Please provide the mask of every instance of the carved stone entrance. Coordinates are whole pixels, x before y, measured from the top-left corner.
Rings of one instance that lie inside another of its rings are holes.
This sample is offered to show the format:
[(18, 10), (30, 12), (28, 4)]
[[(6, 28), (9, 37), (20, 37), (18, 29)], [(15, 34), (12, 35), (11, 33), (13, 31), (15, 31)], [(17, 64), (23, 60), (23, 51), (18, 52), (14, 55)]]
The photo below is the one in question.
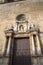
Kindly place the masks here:
[(12, 61), (12, 65), (31, 65), (31, 61), (30, 52), (30, 47), (29, 38), (15, 38), (14, 41), (13, 54), (12, 58), (13, 57)]
[[(36, 56), (36, 54), (41, 55), (41, 50), (39, 38), (39, 34), (37, 33), (39, 33), (39, 29), (36, 27), (32, 27), (30, 26), (29, 30), (28, 28), (28, 24), (27, 26), (28, 22), (20, 22), (22, 23), (18, 22), (17, 23), (17, 30), (15, 31), (12, 25), (9, 30), (8, 28), (6, 31), (5, 30), (6, 40), (9, 42), (5, 44), (8, 44), (7, 49), (6, 47), (5, 54), (7, 52), (8, 55), (9, 53), (9, 58), (8, 63), (9, 61), (8, 65), (33, 65), (34, 61), (32, 61), (33, 56)], [(10, 39), (7, 40), (8, 37)], [(25, 26), (24, 27), (24, 25), (25, 25)], [(26, 28), (26, 29), (25, 30), (25, 28)], [(35, 41), (36, 41), (36, 42), (35, 43)], [(35, 65), (35, 64), (34, 63), (34, 65)]]

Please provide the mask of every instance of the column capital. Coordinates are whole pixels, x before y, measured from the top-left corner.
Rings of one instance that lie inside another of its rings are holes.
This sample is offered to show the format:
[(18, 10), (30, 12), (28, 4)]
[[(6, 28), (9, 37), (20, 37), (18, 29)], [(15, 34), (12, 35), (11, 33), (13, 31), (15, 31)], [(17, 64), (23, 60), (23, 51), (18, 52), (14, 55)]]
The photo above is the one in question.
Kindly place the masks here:
[(5, 30), (4, 33), (5, 31), (5, 36), (10, 36), (8, 37), (12, 36), (13, 32), (14, 34), (13, 26), (10, 28)]
[(30, 36), (37, 35), (38, 35), (38, 32), (36, 31), (34, 31), (30, 33)]

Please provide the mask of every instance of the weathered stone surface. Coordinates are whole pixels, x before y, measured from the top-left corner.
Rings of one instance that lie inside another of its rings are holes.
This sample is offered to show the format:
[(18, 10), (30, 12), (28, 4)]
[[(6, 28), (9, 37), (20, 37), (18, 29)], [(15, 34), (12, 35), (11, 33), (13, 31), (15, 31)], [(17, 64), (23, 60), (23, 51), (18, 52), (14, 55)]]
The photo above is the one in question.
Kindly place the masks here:
[[(28, 23), (34, 23), (40, 30), (40, 34), (39, 32), (40, 38), (40, 40), (42, 47), (43, 50), (43, 2), (32, 2), (26, 1), (28, 2), (23, 1), (21, 2), (16, 2), (12, 3), (0, 4), (0, 54), (2, 54), (5, 47), (5, 43), (6, 39), (5, 36), (5, 32), (4, 32), (7, 26), (8, 27), (11, 25), (13, 25), (14, 29), (16, 26), (16, 21), (17, 23), (16, 17), (21, 14), (25, 14), (26, 20), (27, 18)], [(36, 58), (35, 60), (33, 59), (36, 64), (37, 64), (37, 60), (39, 59), (38, 63), (39, 62), (39, 60), (41, 64), (42, 63), (42, 65), (43, 65), (43, 64), (42, 60), (43, 62), (43, 58), (41, 58), (41, 61), (40, 60), (40, 58)], [(2, 61), (2, 59), (0, 59), (0, 63)], [(34, 62), (33, 65), (35, 65)], [(4, 65), (6, 65), (5, 63)], [(38, 65), (40, 65), (39, 63)], [(2, 64), (0, 64), (0, 65), (1, 65)]]
[(28, 23), (34, 23), (40, 30), (40, 35), (42, 46), (43, 44), (43, 39), (42, 41), (43, 37), (43, 13), (42, 15), (43, 11), (43, 2), (37, 3), (30, 3), (27, 1), (28, 2), (22, 1), (24, 2), (18, 2), (14, 3), (16, 2), (12, 3), (4, 4), (0, 4), (0, 52), (3, 52), (3, 50), (5, 43), (5, 33), (4, 32), (6, 27), (10, 26), (11, 23), (15, 29), (16, 25), (16, 20), (17, 22), (16, 17), (20, 14), (25, 14), (25, 16), (27, 19)]

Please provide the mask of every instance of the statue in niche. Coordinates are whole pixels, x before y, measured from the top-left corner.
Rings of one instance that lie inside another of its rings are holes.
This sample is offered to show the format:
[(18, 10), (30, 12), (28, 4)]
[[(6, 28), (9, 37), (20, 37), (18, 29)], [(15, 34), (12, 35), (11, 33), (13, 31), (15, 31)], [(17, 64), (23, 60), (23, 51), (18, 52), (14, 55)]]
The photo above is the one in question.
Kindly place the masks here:
[(23, 31), (24, 29), (23, 25), (20, 25), (19, 28), (20, 31)]

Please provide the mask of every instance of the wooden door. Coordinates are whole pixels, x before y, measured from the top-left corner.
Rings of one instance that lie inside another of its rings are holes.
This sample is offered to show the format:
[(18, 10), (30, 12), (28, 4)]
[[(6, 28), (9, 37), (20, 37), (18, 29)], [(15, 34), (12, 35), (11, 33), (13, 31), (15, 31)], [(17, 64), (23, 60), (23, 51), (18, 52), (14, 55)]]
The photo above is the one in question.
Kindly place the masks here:
[(15, 37), (14, 42), (13, 55), (12, 65), (31, 65), (31, 61), (30, 52), (30, 45), (29, 38), (16, 38)]

